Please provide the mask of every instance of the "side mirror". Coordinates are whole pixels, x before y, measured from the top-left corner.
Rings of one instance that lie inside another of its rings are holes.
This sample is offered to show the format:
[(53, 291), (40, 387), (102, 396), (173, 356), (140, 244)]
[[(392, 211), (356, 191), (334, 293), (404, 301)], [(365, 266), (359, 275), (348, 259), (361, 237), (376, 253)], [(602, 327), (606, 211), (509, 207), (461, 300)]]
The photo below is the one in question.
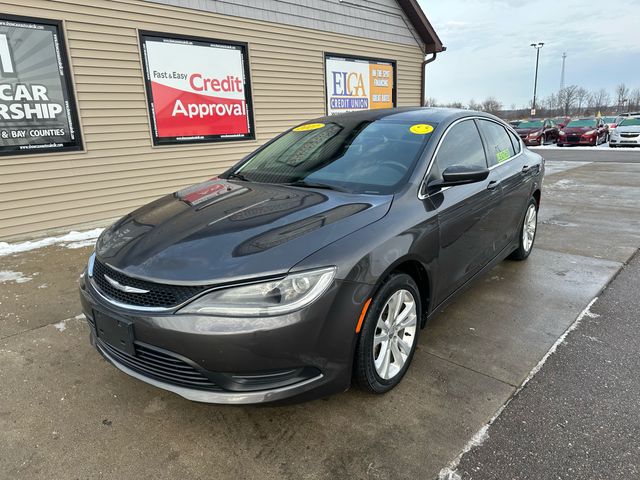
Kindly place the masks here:
[(472, 167), (461, 165), (454, 165), (445, 169), (442, 174), (442, 180), (436, 180), (430, 183), (429, 187), (437, 188), (462, 185), (483, 181), (487, 178), (490, 172), (488, 168), (476, 167)]

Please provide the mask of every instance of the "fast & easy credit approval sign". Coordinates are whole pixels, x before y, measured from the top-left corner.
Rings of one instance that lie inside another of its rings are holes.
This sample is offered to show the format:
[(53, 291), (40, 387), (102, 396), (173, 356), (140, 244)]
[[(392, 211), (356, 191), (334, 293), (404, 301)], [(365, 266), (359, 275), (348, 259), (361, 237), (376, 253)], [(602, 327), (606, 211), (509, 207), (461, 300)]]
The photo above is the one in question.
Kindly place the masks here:
[(395, 62), (387, 60), (382, 60), (325, 54), (326, 95), (328, 115), (352, 111), (395, 107)]
[(198, 143), (215, 141), (255, 139), (251, 101), (246, 44), (226, 42), (189, 37), (169, 37), (164, 34), (146, 33), (142, 32), (141, 41), (154, 144)]

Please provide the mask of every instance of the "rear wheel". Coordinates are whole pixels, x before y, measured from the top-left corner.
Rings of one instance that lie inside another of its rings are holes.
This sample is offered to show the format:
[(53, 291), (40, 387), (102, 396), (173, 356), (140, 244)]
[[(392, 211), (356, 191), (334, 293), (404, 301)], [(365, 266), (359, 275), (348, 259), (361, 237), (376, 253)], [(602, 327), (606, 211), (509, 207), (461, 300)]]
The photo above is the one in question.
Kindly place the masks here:
[(374, 296), (364, 320), (356, 351), (354, 370), (355, 381), (362, 389), (374, 393), (385, 393), (398, 385), (408, 368), (415, 351), (420, 327), (417, 320), (421, 317), (421, 302), (418, 288), (412, 278), (406, 274), (393, 274), (383, 283)]
[(535, 199), (531, 198), (528, 204), (523, 221), (521, 226), (519, 238), (519, 247), (508, 257), (514, 260), (524, 260), (528, 258), (532, 250), (537, 229), (537, 203)]

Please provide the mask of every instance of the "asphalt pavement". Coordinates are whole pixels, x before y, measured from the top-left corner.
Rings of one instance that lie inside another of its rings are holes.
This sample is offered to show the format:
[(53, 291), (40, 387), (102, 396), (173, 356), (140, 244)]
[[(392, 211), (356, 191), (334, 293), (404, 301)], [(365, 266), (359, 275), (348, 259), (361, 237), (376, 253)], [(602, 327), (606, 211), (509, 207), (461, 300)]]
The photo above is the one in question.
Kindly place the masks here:
[(640, 256), (636, 255), (582, 317), (579, 324), (566, 337), (536, 375), (516, 395), (488, 430), (488, 436), (481, 445), (462, 457), (457, 473), (463, 480), (548, 479), (640, 479), (640, 408), (640, 336), (640, 299), (638, 295), (640, 280)]
[(525, 262), (505, 261), (481, 278), (428, 325), (421, 337), (413, 363), (401, 385), (384, 396), (371, 396), (354, 389), (324, 400), (280, 407), (237, 407), (196, 404), (133, 379), (106, 363), (88, 343), (88, 330), (80, 314), (76, 281), (90, 253), (91, 247), (72, 249), (62, 244), (0, 258), (0, 479), (120, 479), (125, 478), (194, 479), (432, 479), (461, 452), (470, 439), (510, 399), (535, 366), (593, 298), (599, 294), (640, 246), (640, 162), (628, 161), (628, 152), (600, 150), (591, 158), (576, 150), (582, 160), (558, 159), (555, 149), (544, 149), (549, 170), (544, 185), (538, 235), (533, 255)]

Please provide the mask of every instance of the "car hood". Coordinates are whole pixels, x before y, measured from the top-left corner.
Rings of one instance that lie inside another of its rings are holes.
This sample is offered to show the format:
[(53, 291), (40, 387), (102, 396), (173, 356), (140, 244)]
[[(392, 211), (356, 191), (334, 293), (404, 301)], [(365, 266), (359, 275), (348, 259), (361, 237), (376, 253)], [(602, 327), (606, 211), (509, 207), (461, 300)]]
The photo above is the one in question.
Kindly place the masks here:
[(587, 131), (596, 130), (596, 126), (591, 126), (593, 127), (565, 127), (563, 130), (565, 133), (580, 134), (587, 132)]
[(640, 125), (633, 125), (631, 126), (621, 126), (617, 127), (616, 131), (619, 133), (640, 133)]
[(309, 255), (323, 247), (381, 218), (388, 212), (393, 196), (347, 194), (335, 191), (213, 179), (161, 198), (129, 214), (104, 231), (96, 244), (96, 255), (100, 261), (131, 276), (163, 283), (190, 284), (226, 283), (257, 275), (264, 276), (282, 274)]

